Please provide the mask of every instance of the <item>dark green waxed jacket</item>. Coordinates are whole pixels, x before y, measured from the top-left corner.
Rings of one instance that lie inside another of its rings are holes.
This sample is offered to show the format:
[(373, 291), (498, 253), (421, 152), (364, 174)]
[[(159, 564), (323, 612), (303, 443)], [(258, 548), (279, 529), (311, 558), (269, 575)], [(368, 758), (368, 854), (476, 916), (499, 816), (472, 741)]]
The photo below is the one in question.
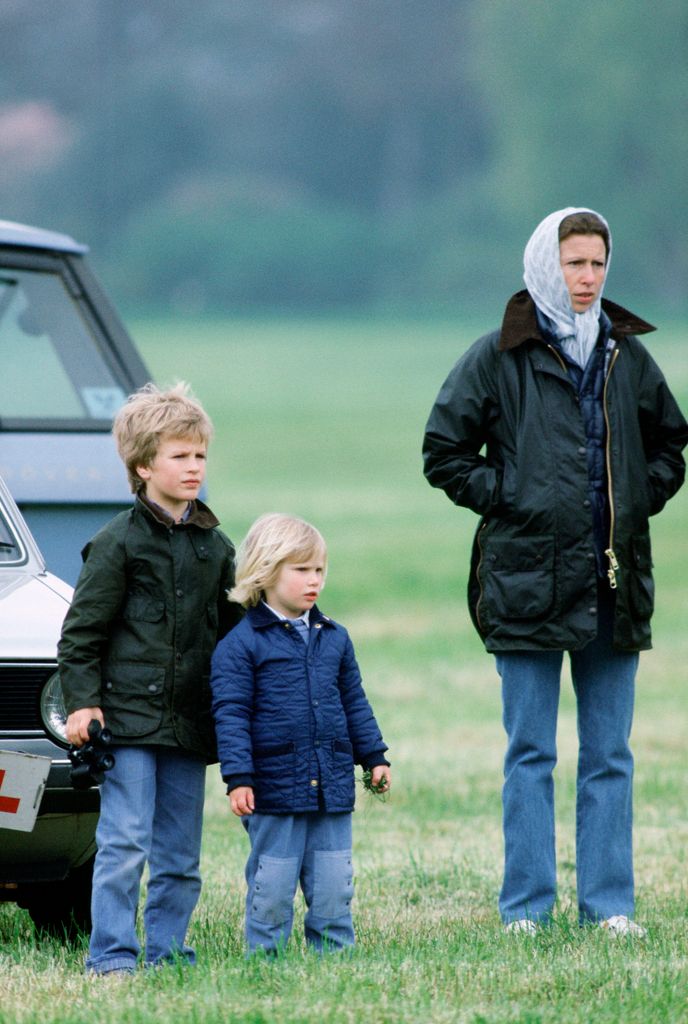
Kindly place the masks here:
[(227, 591), (234, 583), (234, 546), (220, 530), (214, 514), (198, 500), (185, 523), (176, 524), (164, 512), (138, 497), (131, 509), (119, 514), (92, 539), (82, 552), (84, 563), (64, 625), (58, 651), (60, 676), (68, 714), (83, 707), (101, 707), (116, 744), (176, 746), (211, 761), (216, 758), (209, 685), (210, 657), (218, 640), (240, 619), (240, 609), (227, 600)]
[[(540, 334), (532, 298), (523, 290), (509, 301), (501, 329), (478, 340), (459, 360), (442, 387), (427, 424), (423, 452), (426, 478), (458, 504), (481, 515), (474, 542), (468, 588), (469, 608), (475, 625), (489, 651), (581, 648), (595, 636), (597, 627), (597, 576), (583, 420), (576, 393), (560, 355)], [(614, 647), (625, 651), (650, 648), (654, 590), (648, 521), (683, 484), (685, 469), (682, 450), (688, 440), (688, 427), (657, 365), (636, 336), (654, 328), (613, 303), (602, 300), (616, 344), (607, 369), (604, 397), (608, 494), (611, 522), (609, 541), (610, 584), (616, 584)]]

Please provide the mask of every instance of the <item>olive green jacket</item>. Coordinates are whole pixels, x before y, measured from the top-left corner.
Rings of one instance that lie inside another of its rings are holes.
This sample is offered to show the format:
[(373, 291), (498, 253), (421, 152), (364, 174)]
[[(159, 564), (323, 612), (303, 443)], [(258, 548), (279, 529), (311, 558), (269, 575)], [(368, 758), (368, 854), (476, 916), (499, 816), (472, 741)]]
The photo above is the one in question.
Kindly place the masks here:
[(84, 563), (64, 625), (58, 649), (59, 670), (67, 713), (86, 707), (101, 707), (115, 744), (176, 746), (211, 761), (216, 758), (214, 732), (210, 710), (209, 661), (217, 641), (239, 620), (242, 611), (226, 599), (234, 580), (234, 546), (218, 528), (218, 520), (202, 502), (196, 501), (186, 522), (176, 524), (165, 512), (139, 497), (131, 509), (119, 514), (91, 540), (82, 553)]

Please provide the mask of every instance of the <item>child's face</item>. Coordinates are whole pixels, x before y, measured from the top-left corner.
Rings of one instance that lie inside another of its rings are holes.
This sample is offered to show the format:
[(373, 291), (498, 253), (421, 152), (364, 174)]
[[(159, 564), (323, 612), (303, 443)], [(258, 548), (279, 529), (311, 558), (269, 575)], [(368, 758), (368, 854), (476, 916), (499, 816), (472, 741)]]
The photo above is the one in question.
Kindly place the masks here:
[(183, 515), (189, 501), (196, 498), (205, 478), (207, 445), (198, 439), (163, 437), (160, 442), (156, 455), (150, 465), (137, 467), (137, 473), (146, 482), (146, 496), (167, 511), (176, 519)]
[(314, 605), (324, 584), (324, 559), (316, 555), (303, 562), (286, 562), (282, 564), (277, 579), (272, 587), (265, 589), (265, 600), (269, 606), (289, 618), (297, 618)]

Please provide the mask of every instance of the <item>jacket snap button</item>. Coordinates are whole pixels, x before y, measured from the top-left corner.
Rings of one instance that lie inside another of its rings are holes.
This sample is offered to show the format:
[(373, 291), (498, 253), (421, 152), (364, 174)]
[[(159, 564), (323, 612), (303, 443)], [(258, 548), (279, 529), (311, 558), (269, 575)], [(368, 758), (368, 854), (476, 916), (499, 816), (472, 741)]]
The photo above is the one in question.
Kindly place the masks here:
[(318, 786), (318, 782), (316, 779), (312, 779), (310, 783), (311, 787), (316, 787)]
[(183, 596), (183, 590), (179, 589), (177, 589), (176, 592), (176, 596), (179, 597)]
[(150, 684), (148, 687), (148, 691), (151, 693), (156, 693), (157, 691), (157, 686), (154, 684)]

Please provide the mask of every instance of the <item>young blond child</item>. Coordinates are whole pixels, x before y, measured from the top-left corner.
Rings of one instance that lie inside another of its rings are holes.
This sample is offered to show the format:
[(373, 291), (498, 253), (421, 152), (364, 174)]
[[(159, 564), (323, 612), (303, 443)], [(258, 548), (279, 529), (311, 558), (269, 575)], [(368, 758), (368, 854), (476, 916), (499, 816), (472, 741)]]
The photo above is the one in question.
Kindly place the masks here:
[(372, 771), (372, 785), (386, 793), (391, 781), (387, 750), (363, 687), (348, 631), (323, 614), (315, 605), (326, 576), (327, 554), (324, 539), (314, 527), (300, 519), (272, 513), (257, 520), (237, 553), (237, 583), (230, 596), (248, 610), (239, 626), (219, 643), (212, 660), (213, 705), (222, 775), (226, 783), (232, 811), (241, 817), (250, 837), (251, 849), (247, 864), (246, 936), (249, 951), (278, 952), (290, 936), (297, 883), (301, 886), (306, 901), (305, 934), (307, 943), (318, 951), (342, 949), (355, 943), (351, 907), (353, 888), (351, 812), (354, 806), (354, 763)]
[(88, 740), (88, 725), (93, 718), (112, 730), (115, 765), (103, 781), (92, 899), (92, 931), (86, 969), (95, 975), (134, 971), (140, 950), (135, 925), (142, 871), (147, 860), (150, 874), (144, 918), (146, 963), (156, 964), (178, 957), (194, 963), (194, 951), (185, 944), (186, 928), (200, 891), (199, 859), (206, 764), (216, 757), (208, 680), (211, 654), (216, 643), (238, 619), (241, 611), (225, 597), (234, 582), (234, 549), (212, 512), (197, 497), (205, 477), (207, 448), (212, 432), (210, 420), (184, 384), (162, 392), (151, 383), (130, 397), (115, 419), (113, 432), (136, 499), (132, 508), (117, 515), (83, 550), (84, 563), (59, 644), (60, 675), (68, 715), (67, 738), (78, 746)]

